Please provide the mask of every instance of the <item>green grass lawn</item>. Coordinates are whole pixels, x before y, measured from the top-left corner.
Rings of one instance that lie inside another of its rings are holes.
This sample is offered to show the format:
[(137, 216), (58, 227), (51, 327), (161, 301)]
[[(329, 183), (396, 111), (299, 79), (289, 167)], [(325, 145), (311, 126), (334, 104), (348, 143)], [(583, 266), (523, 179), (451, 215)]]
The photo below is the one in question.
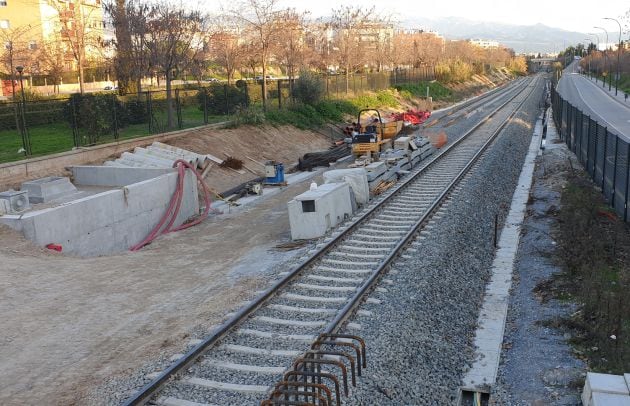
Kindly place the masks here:
[[(72, 129), (68, 123), (64, 122), (28, 127), (33, 153), (31, 157), (47, 155), (71, 150), (74, 146)], [(18, 152), (22, 147), (22, 140), (18, 130), (1, 130), (0, 135), (0, 163), (16, 161), (27, 158), (24, 153)], [(155, 109), (154, 114), (155, 121), (153, 131), (150, 131), (148, 123), (135, 124), (118, 129), (118, 139), (128, 139), (145, 136), (166, 131), (166, 111)], [(182, 108), (182, 128), (190, 128), (203, 125), (204, 121), (203, 112), (195, 105), (190, 105)], [(115, 141), (114, 133), (101, 136), (96, 144), (108, 143)], [(225, 115), (208, 116), (209, 123), (214, 123), (229, 120)], [(86, 141), (88, 137), (80, 132), (80, 136)], [(175, 125), (177, 128), (177, 117), (175, 116)]]

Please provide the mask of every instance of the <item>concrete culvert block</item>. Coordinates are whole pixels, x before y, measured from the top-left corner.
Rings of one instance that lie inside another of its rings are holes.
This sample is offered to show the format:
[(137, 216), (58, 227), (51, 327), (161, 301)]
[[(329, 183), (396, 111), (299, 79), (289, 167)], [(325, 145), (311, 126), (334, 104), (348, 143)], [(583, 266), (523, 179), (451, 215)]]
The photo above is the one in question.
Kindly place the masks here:
[(21, 184), (21, 190), (25, 190), (28, 191), (29, 199), (30, 203), (45, 203), (60, 197), (74, 193), (78, 190), (76, 188), (70, 181), (68, 177), (46, 177), (44, 178), (28, 181)]

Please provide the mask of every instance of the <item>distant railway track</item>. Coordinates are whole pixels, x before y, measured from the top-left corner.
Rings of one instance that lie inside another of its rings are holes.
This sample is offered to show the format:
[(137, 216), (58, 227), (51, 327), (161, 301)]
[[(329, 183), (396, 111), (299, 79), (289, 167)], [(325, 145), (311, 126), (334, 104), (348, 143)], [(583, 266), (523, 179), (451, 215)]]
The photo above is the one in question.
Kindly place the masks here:
[[(315, 250), (310, 257), (287, 273), (272, 286), (240, 310), (210, 335), (128, 400), (125, 405), (142, 405), (148, 402), (171, 406), (222, 405), (256, 405), (269, 396), (270, 390), (299, 355), (305, 352), (319, 335), (336, 333), (353, 315), (391, 264), (404, 250), (489, 147), (532, 92), (538, 82), (537, 78), (523, 79), (514, 85), (497, 90), (490, 95), (458, 106), (458, 112), (479, 108), (482, 104), (490, 111), (464, 134), (444, 148), (429, 162), (424, 162), (414, 169), (394, 187), (359, 212), (349, 224), (345, 224)], [(358, 355), (356, 364), (362, 365)]]

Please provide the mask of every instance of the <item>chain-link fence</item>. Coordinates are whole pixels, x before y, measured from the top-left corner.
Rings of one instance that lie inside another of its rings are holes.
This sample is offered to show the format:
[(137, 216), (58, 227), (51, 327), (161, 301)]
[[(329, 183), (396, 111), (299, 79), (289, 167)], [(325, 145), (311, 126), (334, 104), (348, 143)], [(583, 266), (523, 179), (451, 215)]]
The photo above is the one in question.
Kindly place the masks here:
[(593, 119), (563, 99), (553, 87), (552, 92), (552, 105), (555, 123), (559, 131), (561, 139), (565, 141), (569, 149), (574, 152), (597, 186), (601, 188), (603, 194), (610, 205), (624, 221), (628, 221), (630, 156), (630, 143), (623, 138), (613, 133)]
[[(229, 120), (229, 116), (241, 108), (253, 105), (262, 105), (262, 81), (253, 81), (238, 81), (236, 85), (217, 83), (202, 87), (199, 83), (184, 85), (172, 90), (170, 101), (166, 99), (166, 90), (148, 91), (121, 96), (111, 92), (74, 94), (54, 99), (32, 100), (34, 92), (29, 92), (29, 99), (24, 99), (19, 91), (14, 98), (0, 103), (0, 163), (67, 151), (76, 148), (101, 144), (125, 139), (178, 130)], [(321, 76), (326, 98), (333, 99), (357, 96), (369, 91), (380, 91), (401, 84), (432, 80), (435, 72), (431, 66), (414, 69), (364, 74)], [(296, 102), (293, 96), (294, 80), (285, 79), (267, 80), (267, 107), (272, 108), (285, 108)]]

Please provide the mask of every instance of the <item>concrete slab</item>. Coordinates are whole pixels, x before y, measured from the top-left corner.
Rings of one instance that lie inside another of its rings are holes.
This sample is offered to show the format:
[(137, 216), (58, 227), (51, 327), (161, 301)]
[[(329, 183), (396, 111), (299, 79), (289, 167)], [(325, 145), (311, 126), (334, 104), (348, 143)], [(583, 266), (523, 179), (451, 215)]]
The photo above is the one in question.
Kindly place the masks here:
[[(582, 401), (585, 406), (589, 406), (594, 405), (592, 398), (594, 397), (595, 393), (600, 393), (618, 395), (622, 395), (630, 400), (630, 391), (623, 376), (599, 373), (588, 372), (582, 394)], [(601, 403), (603, 406), (605, 403)]]
[(46, 177), (44, 178), (28, 181), (21, 184), (21, 190), (25, 190), (28, 191), (30, 203), (45, 203), (60, 197), (74, 193), (77, 191), (76, 187), (71, 183), (69, 178), (65, 177)]
[(175, 172), (174, 168), (167, 169), (149, 168), (130, 168), (110, 166), (74, 166), (69, 168), (73, 174), (73, 178), (76, 185), (104, 186), (109, 187), (121, 187), (140, 182), (155, 178), (162, 175)]
[(630, 406), (630, 397), (628, 396), (598, 392), (594, 392), (591, 401), (590, 406)]

